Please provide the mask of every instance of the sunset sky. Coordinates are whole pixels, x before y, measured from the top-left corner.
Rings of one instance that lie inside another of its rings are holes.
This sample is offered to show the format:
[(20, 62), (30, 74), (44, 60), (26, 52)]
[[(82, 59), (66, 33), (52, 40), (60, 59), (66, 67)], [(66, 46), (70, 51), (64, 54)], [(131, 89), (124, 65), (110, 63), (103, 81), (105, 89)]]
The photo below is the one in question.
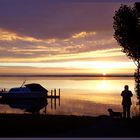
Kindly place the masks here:
[(121, 52), (121, 48), (117, 43), (113, 36), (114, 31), (112, 26), (114, 13), (120, 6), (121, 4), (125, 4), (132, 5), (132, 3), (127, 3), (122, 1), (116, 2), (104, 2), (77, 0), (8, 0), (0, 0), (0, 74), (105, 74), (133, 74), (136, 67), (135, 66), (132, 60), (128, 59), (125, 54)]

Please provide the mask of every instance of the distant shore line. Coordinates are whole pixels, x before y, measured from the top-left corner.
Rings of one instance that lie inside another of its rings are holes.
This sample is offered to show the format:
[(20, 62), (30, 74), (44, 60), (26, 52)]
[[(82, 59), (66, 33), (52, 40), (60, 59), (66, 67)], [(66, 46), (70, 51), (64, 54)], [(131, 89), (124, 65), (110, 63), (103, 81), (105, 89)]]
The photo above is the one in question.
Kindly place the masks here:
[(66, 74), (68, 75), (58, 74), (59, 75), (55, 74), (48, 74), (46, 75), (47, 74), (43, 75), (33, 74), (35, 75), (31, 74), (32, 75), (27, 74), (23, 75), (22, 74), (16, 75), (18, 74), (14, 75), (4, 74), (5, 75), (0, 75), (0, 77), (134, 77), (134, 75), (133, 74), (129, 75), (119, 75), (115, 74), (109, 75), (95, 74), (91, 75), (77, 74)]

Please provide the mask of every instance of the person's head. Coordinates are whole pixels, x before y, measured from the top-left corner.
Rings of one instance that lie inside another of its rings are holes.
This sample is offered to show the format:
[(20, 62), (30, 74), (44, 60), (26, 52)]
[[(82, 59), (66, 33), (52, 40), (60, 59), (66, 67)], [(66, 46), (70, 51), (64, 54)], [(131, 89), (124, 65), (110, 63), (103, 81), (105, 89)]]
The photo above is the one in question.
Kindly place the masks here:
[(127, 86), (126, 84), (124, 87), (125, 90), (128, 90), (129, 88), (128, 84)]

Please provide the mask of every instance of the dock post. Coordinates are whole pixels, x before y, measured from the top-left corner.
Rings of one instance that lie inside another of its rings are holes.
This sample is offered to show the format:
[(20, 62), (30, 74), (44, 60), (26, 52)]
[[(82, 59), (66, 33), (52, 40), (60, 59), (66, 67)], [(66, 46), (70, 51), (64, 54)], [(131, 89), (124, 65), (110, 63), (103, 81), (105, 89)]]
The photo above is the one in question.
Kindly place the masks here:
[(59, 89), (59, 107), (60, 105), (60, 87)]
[(47, 109), (47, 104), (45, 107), (45, 111), (44, 111), (46, 115)]
[(51, 90), (51, 96), (53, 96), (53, 90)]
[(52, 98), (53, 94), (53, 90), (51, 90), (51, 109), (53, 109), (53, 102)]
[(54, 89), (54, 95), (56, 98), (56, 89)]
[(59, 99), (60, 97), (60, 87), (59, 89)]
[(53, 101), (51, 97), (51, 109), (53, 109)]
[(55, 111), (56, 109), (56, 99), (55, 97), (54, 101)]

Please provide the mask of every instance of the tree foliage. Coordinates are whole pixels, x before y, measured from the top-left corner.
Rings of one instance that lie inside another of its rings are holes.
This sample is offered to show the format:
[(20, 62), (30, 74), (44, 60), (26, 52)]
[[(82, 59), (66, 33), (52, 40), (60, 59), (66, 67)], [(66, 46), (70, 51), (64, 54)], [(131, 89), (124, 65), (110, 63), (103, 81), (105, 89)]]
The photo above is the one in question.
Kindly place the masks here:
[(133, 59), (133, 60), (137, 66), (137, 69), (134, 74), (135, 80), (136, 81), (135, 90), (137, 94), (137, 97), (139, 101), (139, 106), (140, 104), (140, 3), (135, 3), (133, 7), (132, 7), (125, 5), (121, 5), (119, 9), (115, 12), (115, 16), (112, 18), (114, 18), (113, 27), (115, 31), (114, 33), (114, 37), (117, 41), (120, 46), (122, 47), (122, 51), (130, 58)]
[(140, 23), (139, 21), (140, 5), (139, 3), (135, 3), (134, 7), (132, 7), (125, 5), (121, 5), (119, 9), (115, 12), (115, 16), (113, 17), (114, 21), (113, 23), (113, 27), (115, 31), (114, 33), (114, 37), (117, 41), (118, 43), (122, 48), (122, 50), (127, 56), (135, 61), (139, 61), (140, 55)]

